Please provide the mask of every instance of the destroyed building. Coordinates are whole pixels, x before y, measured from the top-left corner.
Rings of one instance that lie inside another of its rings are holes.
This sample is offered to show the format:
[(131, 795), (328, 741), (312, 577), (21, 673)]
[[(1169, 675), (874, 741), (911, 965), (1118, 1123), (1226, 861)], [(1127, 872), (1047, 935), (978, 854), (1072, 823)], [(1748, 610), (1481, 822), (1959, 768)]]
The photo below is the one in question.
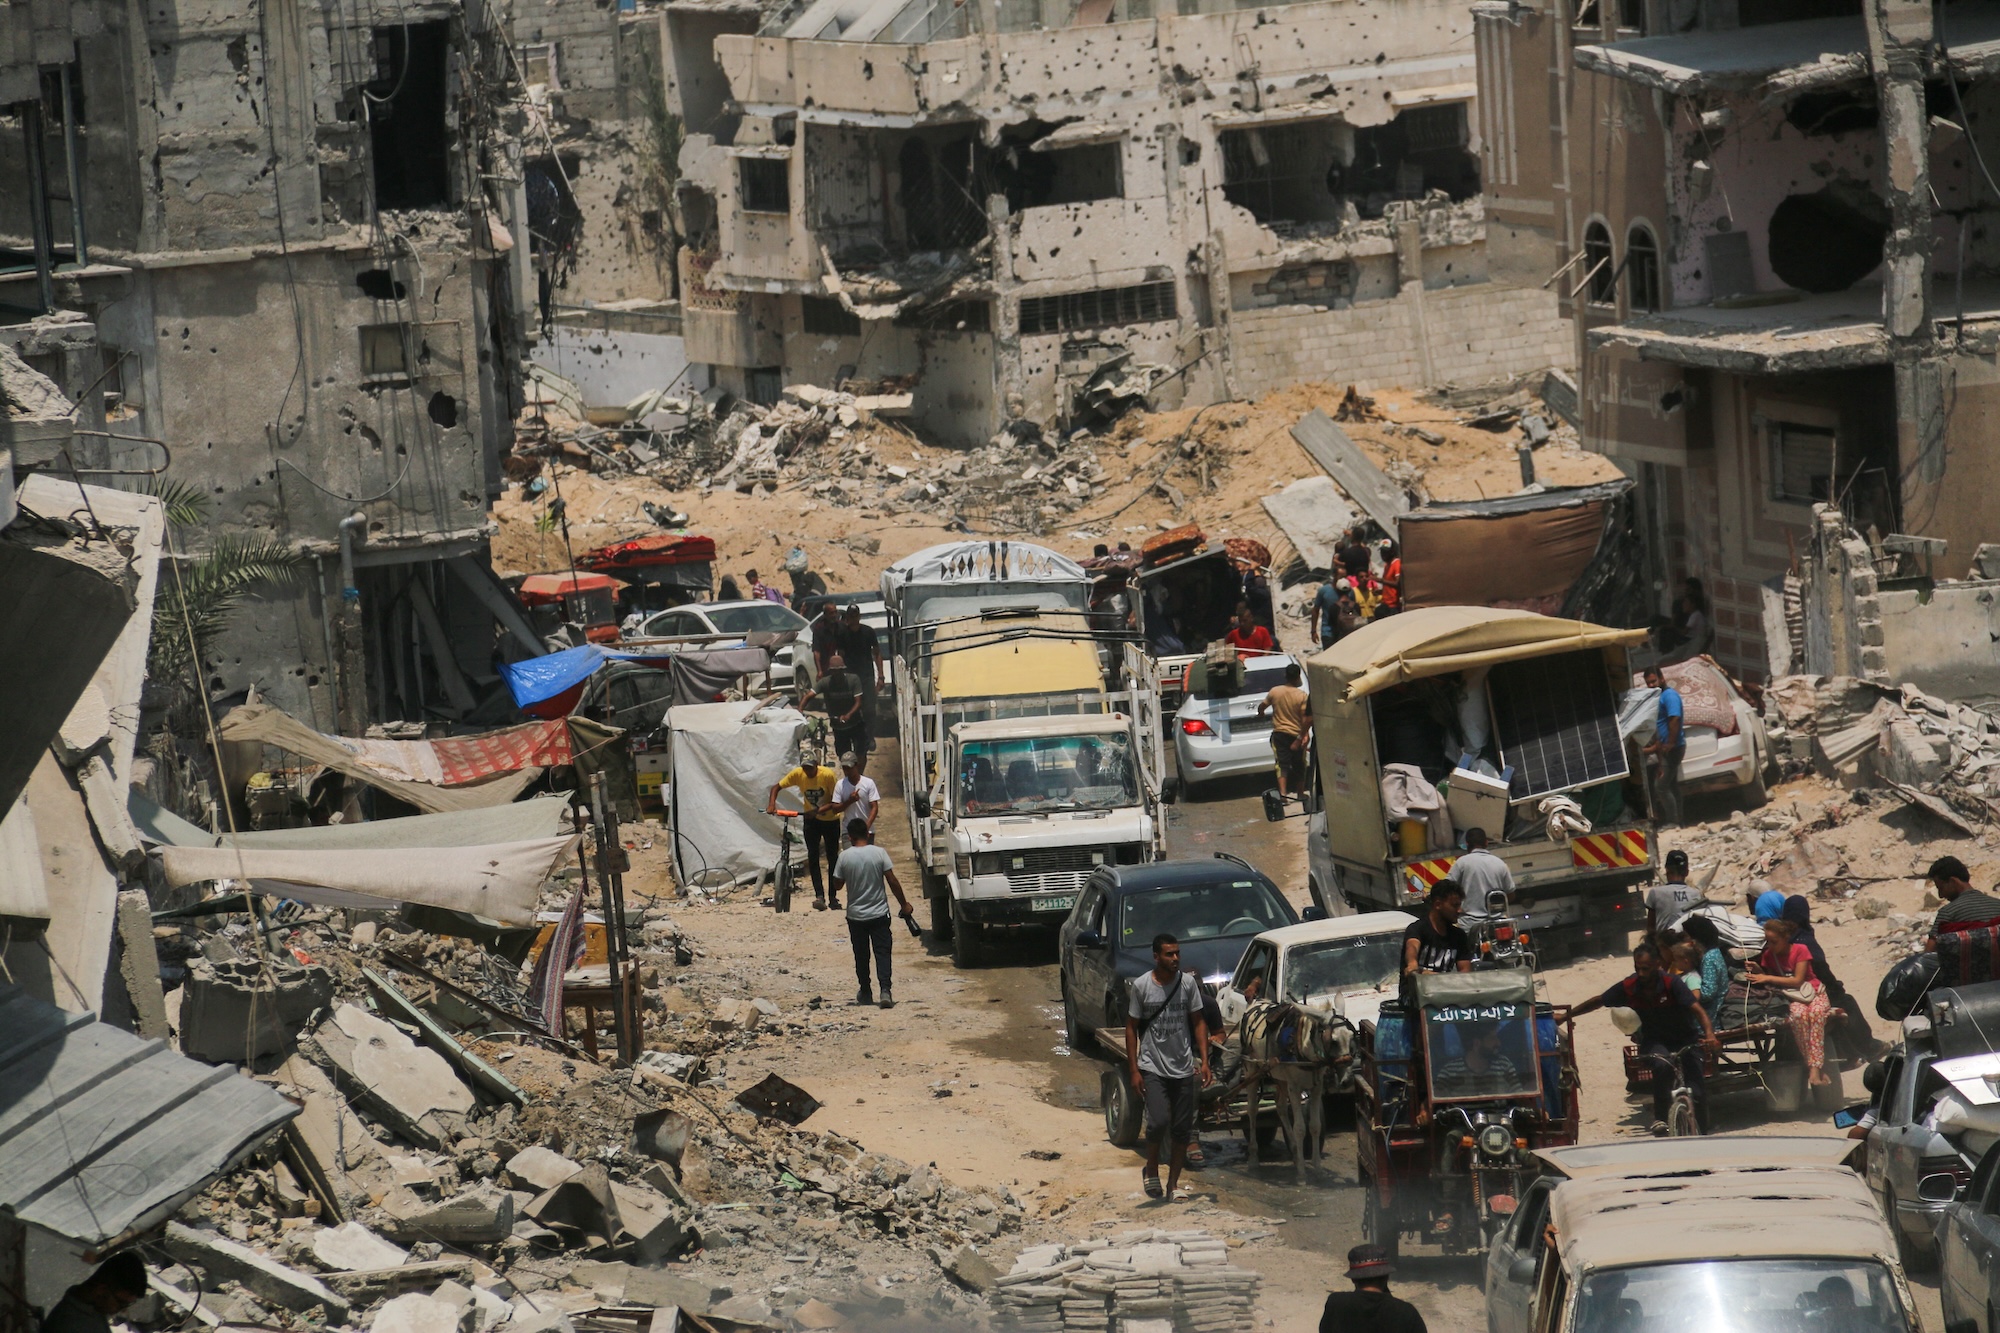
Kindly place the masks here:
[(227, 543), (279, 542), (309, 560), (295, 587), (269, 590), (205, 664), (204, 683), (216, 697), (255, 687), (326, 729), (356, 733), (379, 717), (467, 716), (490, 694), (496, 618), (509, 608), (486, 567), (487, 513), (517, 410), (521, 319), (530, 297), (516, 58), (499, 14), (483, 5), (418, 0), (390, 12), (193, 4), (151, 9), (103, 0), (58, 0), (0, 8), (0, 339), (76, 404), (68, 442), (17, 449), (14, 466), (131, 487), (164, 481), (202, 499), (202, 521), (171, 533), (170, 548), (183, 556)]
[(1783, 577), (1823, 541), (1813, 506), (1832, 505), (1869, 551), (1866, 597), (1876, 575), (1962, 579), (1992, 533), (1994, 351), (2000, 334), (1999, 251), (1987, 220), (2000, 189), (1986, 172), (2000, 12), (1987, 3), (1889, 4), (1870, 11), (1838, 0), (1759, 4), (1722, 0), (1571, 0), (1551, 5), (1492, 0), (1475, 8), (1489, 264), (1496, 279), (1557, 292), (1573, 325), (1583, 444), (1612, 458), (1635, 479), (1649, 579), (1663, 613), (1686, 576), (1702, 577), (1712, 600), (1716, 658), (1736, 672), (1766, 676), (1792, 669), (1871, 675), (1890, 669), (1880, 621), (1829, 631), (1827, 619), (1856, 620), (1831, 602), (1788, 631)]
[(685, 237), (680, 276), (687, 355), (722, 387), (766, 404), (795, 381), (909, 398), (909, 413), (941, 441), (980, 444), (1013, 418), (1067, 425), (1092, 378), (1137, 375), (1163, 406), (1248, 397), (1303, 379), (1341, 378), (1368, 384), (1483, 383), (1568, 360), (1551, 297), (1487, 282), (1469, 19), (1455, 3), (1310, 2), (1248, 10), (1196, 2), (1167, 13), (1131, 0), (1055, 8), (1013, 0), (983, 6), (814, 0), (777, 11), (753, 34), (748, 13), (668, 5), (669, 95), (688, 132), (677, 191)]

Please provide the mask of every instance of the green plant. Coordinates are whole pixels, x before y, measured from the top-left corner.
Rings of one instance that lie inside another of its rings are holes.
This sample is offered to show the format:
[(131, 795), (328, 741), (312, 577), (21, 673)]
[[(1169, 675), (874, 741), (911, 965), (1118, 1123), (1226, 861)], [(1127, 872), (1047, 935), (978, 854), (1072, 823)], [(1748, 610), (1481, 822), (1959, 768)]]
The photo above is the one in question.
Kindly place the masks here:
[[(297, 587), (309, 565), (305, 555), (271, 539), (224, 538), (204, 553), (186, 559), (171, 554), (172, 541), (157, 583), (148, 661), (149, 678), (178, 692), (188, 685), (199, 686), (198, 667), (244, 601), (259, 590)], [(208, 497), (199, 489), (182, 482), (153, 478), (145, 489), (163, 502), (170, 531), (182, 531), (202, 524), (208, 515)]]

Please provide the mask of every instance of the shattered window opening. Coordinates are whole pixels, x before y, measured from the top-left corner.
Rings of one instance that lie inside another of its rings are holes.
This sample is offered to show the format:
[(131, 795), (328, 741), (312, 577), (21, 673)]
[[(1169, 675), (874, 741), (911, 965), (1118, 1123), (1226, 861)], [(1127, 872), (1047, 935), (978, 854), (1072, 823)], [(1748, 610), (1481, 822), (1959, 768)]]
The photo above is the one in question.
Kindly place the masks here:
[(1658, 244), (1650, 228), (1642, 223), (1634, 223), (1628, 231), (1626, 267), (1628, 301), (1633, 312), (1655, 312), (1661, 308), (1661, 288)]
[(786, 214), (790, 212), (789, 189), (789, 159), (745, 156), (738, 159), (741, 205), (744, 211)]
[(828, 336), (859, 336), (862, 330), (859, 317), (843, 305), (837, 298), (805, 296), (801, 303), (802, 329), (806, 334)]
[(894, 321), (897, 326), (946, 332), (991, 332), (991, 307), (989, 302), (968, 299), (921, 307), (903, 312)]
[(398, 323), (361, 326), (359, 333), (362, 377), (374, 379), (407, 377), (409, 373), (408, 342), (410, 331), (407, 325)]
[(1005, 155), (1005, 191), (1010, 211), (1074, 204), (1123, 197), (1121, 147), (1117, 141), (1038, 151), (1016, 147)]
[(984, 202), (990, 175), (984, 150), (976, 134), (965, 134), (940, 144), (915, 135), (905, 139), (896, 156), (900, 180), (898, 200), (903, 209), (906, 239), (914, 251), (968, 248), (986, 236), (988, 230)]
[(1465, 103), (1457, 102), (1409, 108), (1382, 126), (1354, 127), (1336, 117), (1224, 130), (1217, 136), (1224, 163), (1224, 197), (1251, 212), (1260, 222), (1287, 236), (1337, 232), (1346, 221), (1381, 219), (1391, 201), (1423, 199), (1439, 191), (1455, 202), (1474, 197), (1481, 189), (1477, 161), (1469, 151)]
[(448, 21), (439, 20), (373, 30), (374, 77), (362, 91), (370, 135), (372, 174), (377, 210), (435, 209), (452, 203), (447, 116), (447, 62), (450, 42)]
[(755, 405), (768, 407), (776, 405), (782, 396), (784, 376), (782, 367), (753, 367), (746, 371), (746, 395)]
[(1834, 492), (1833, 483), (1837, 475), (1838, 434), (1834, 428), (1771, 420), (1766, 428), (1770, 444), (1772, 499), (1781, 502), (1803, 504), (1831, 502)]
[(531, 86), (539, 84), (559, 93), (562, 89), (559, 79), (557, 42), (525, 43), (519, 48), (518, 57), (524, 82)]
[(1592, 222), (1585, 229), (1583, 246), (1584, 256), (1583, 264), (1588, 277), (1587, 299), (1593, 304), (1608, 305), (1615, 302), (1617, 273), (1612, 263), (1612, 241), (1607, 227), (1601, 222)]
[(1177, 317), (1175, 286), (1171, 281), (1116, 288), (1096, 289), (1044, 297), (1022, 298), (1019, 325), (1022, 335), (1083, 332), (1117, 325), (1168, 321)]

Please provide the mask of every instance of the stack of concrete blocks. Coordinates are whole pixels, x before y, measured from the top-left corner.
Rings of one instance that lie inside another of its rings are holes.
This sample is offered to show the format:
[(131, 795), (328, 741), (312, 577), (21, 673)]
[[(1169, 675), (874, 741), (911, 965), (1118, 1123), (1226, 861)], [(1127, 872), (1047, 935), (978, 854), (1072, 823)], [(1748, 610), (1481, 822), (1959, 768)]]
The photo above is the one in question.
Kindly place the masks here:
[(1261, 1278), (1255, 1272), (1230, 1265), (1225, 1241), (1202, 1230), (1138, 1230), (1069, 1246), (1047, 1245), (1025, 1250), (994, 1291), (995, 1327), (1015, 1333), (1066, 1333), (1070, 1330), (1105, 1330), (1109, 1333), (1246, 1333), (1256, 1327), (1255, 1303)]

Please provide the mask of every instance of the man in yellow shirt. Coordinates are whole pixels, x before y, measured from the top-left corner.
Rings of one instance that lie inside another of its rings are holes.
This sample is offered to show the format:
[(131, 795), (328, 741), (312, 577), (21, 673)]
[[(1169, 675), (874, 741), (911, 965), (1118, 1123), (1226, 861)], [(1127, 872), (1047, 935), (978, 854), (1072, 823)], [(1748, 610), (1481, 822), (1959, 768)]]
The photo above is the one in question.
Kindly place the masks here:
[[(767, 813), (777, 815), (777, 794), (786, 788), (800, 791), (805, 813), (801, 819), (808, 866), (814, 888), (814, 908), (820, 910), (828, 909), (829, 899), (822, 882), (820, 858), (823, 853), (829, 880), (840, 851), (840, 809), (833, 804), (833, 794), (839, 778), (839, 771), (808, 756), (771, 787), (767, 801)], [(838, 907), (836, 885), (831, 906)]]
[(1271, 689), (1256, 711), (1260, 719), (1268, 715), (1274, 719), (1270, 741), (1277, 771), (1278, 787), (1281, 799), (1288, 799), (1294, 792), (1303, 795), (1307, 781), (1305, 770), (1310, 748), (1311, 720), (1309, 696), (1303, 688), (1301, 668), (1294, 662), (1285, 667), (1285, 683)]

